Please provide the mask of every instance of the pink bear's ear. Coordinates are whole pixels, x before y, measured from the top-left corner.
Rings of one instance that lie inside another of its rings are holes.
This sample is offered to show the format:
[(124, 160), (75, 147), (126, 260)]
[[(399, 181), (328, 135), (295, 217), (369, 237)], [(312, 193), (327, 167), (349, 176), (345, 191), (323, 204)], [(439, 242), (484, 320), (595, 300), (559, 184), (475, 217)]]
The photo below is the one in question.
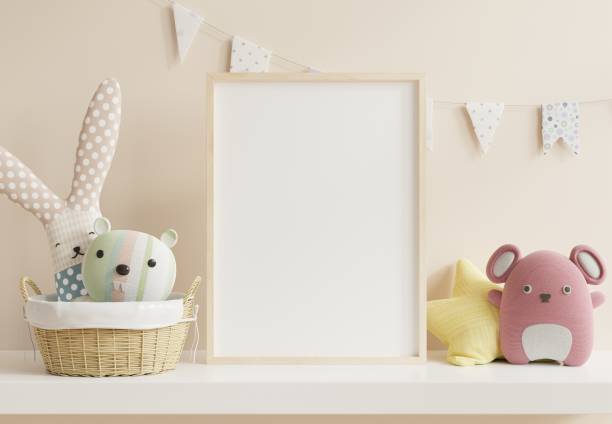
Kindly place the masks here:
[(570, 259), (580, 270), (584, 276), (588, 284), (593, 284), (597, 285), (602, 283), (606, 276), (606, 268), (604, 262), (596, 251), (588, 246), (584, 245), (578, 245), (571, 250)]
[(497, 249), (491, 256), (488, 262), (486, 270), (487, 275), (490, 280), (496, 283), (504, 283), (514, 267), (521, 257), (519, 249), (514, 245), (510, 244), (506, 244)]

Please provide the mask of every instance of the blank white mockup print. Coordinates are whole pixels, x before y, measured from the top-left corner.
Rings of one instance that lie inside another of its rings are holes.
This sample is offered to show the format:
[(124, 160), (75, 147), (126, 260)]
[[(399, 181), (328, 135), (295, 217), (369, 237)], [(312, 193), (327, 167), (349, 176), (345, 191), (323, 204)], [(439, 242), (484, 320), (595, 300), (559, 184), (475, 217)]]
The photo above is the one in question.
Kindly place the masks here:
[(418, 210), (417, 83), (299, 83), (258, 82), (237, 84), (220, 82), (215, 85), (214, 106), (214, 310), (213, 353), (219, 357), (401, 357), (418, 355)]

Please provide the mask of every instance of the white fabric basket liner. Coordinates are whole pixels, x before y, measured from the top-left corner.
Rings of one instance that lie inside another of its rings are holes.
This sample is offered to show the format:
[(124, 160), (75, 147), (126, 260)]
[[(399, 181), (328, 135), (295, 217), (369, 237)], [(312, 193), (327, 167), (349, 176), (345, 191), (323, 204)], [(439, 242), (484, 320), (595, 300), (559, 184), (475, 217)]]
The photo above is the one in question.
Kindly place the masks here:
[(24, 309), (25, 318), (32, 326), (50, 330), (98, 328), (111, 329), (129, 329), (140, 330), (151, 329), (169, 326), (182, 322), (193, 321), (193, 318), (183, 319), (183, 293), (172, 293), (166, 301), (98, 302), (67, 302), (57, 301), (57, 295), (38, 295), (30, 297), (26, 303)]

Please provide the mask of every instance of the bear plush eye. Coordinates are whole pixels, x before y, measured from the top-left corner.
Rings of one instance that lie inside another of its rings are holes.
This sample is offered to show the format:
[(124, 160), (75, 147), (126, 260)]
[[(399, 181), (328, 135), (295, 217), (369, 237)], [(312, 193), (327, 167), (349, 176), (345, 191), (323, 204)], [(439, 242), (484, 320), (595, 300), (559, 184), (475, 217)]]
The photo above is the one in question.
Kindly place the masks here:
[(528, 294), (532, 292), (532, 286), (529, 284), (524, 284), (522, 288), (523, 293)]
[(564, 295), (568, 295), (571, 294), (572, 290), (572, 287), (569, 285), (565, 285), (562, 287), (562, 291)]
[(156, 262), (155, 259), (151, 258), (152, 259), (149, 259), (147, 263), (150, 268), (152, 268), (156, 266)]
[(59, 247), (60, 245), (60, 244), (58, 241), (55, 245), (55, 247)]
[(96, 256), (99, 258), (103, 258), (104, 254), (103, 250), (99, 250), (96, 252)]

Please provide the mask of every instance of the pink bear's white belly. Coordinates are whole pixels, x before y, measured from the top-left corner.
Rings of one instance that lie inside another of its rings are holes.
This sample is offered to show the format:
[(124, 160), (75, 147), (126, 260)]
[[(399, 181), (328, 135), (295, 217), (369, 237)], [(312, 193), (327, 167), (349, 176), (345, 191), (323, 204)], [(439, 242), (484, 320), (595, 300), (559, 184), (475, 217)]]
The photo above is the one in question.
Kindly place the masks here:
[(545, 359), (554, 360), (560, 362), (564, 362), (569, 355), (572, 345), (572, 334), (568, 328), (564, 326), (556, 324), (536, 324), (525, 328), (522, 334), (522, 344), (525, 354), (530, 361)]

